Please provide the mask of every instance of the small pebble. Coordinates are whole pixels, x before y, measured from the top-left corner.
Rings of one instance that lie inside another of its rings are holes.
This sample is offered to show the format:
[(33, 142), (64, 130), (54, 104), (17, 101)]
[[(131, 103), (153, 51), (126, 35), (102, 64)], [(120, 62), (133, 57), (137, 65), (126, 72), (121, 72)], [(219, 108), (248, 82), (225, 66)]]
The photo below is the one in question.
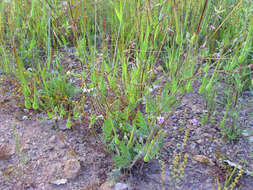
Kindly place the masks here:
[(55, 143), (57, 139), (57, 138), (54, 134), (49, 140), (50, 143)]
[(128, 189), (128, 185), (123, 183), (118, 183), (116, 184), (115, 185), (114, 190), (127, 190)]
[(171, 119), (177, 119), (177, 117), (178, 116), (175, 115), (171, 116)]

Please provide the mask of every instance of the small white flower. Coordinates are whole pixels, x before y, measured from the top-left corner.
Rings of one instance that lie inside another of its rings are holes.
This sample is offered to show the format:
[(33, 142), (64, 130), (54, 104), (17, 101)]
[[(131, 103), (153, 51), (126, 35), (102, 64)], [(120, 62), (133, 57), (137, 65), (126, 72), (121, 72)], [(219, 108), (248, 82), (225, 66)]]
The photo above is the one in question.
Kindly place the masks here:
[(164, 117), (160, 116), (158, 118), (157, 116), (158, 124), (162, 124), (164, 121)]
[(69, 71), (67, 71), (66, 74), (67, 76), (71, 76), (69, 75), (73, 74)]
[(198, 120), (196, 119), (192, 119), (192, 121), (191, 121), (193, 125), (198, 125)]
[(88, 88), (83, 88), (83, 93), (87, 93), (85, 92), (89, 93), (94, 90), (94, 88), (86, 89)]

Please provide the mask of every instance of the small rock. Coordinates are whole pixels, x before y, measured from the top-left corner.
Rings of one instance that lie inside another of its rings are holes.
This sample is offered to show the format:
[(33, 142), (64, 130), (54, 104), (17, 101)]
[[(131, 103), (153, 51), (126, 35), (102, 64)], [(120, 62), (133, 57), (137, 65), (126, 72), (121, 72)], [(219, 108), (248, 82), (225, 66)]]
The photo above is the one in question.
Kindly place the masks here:
[(59, 141), (58, 145), (60, 149), (63, 149), (68, 147), (66, 143), (62, 141)]
[(192, 141), (190, 145), (191, 153), (194, 154), (198, 154), (199, 153), (199, 149), (197, 143), (193, 142)]
[(217, 131), (217, 129), (215, 128), (210, 127), (209, 131), (211, 132), (209, 133), (216, 133)]
[(200, 107), (196, 105), (192, 105), (191, 107), (193, 112), (196, 113), (202, 113), (201, 109), (198, 108)]
[(50, 183), (55, 185), (59, 185), (66, 184), (67, 183), (67, 179), (58, 179), (60, 180), (51, 181)]
[(100, 186), (100, 190), (128, 190), (129, 188), (130, 187), (126, 184), (122, 183), (117, 183), (113, 186), (114, 185), (109, 185), (111, 184), (107, 181)]
[(116, 184), (115, 185), (114, 190), (128, 190), (129, 186), (126, 184), (122, 183), (118, 183)]
[(178, 116), (175, 115), (171, 116), (171, 119), (177, 119), (177, 117)]
[(219, 145), (223, 143), (222, 140), (223, 139), (220, 139), (216, 138), (216, 140), (215, 138), (213, 142), (215, 145)]
[(204, 163), (210, 166), (214, 166), (215, 165), (211, 159), (203, 155), (195, 155), (195, 157), (194, 155), (192, 159), (195, 161), (199, 162)]
[(56, 135), (53, 135), (49, 140), (50, 143), (56, 143), (57, 138)]
[(99, 189), (102, 190), (113, 190), (113, 189), (109, 182), (107, 181), (101, 185)]
[(248, 139), (250, 143), (253, 143), (253, 136), (250, 136)]
[(69, 159), (71, 160), (67, 160), (64, 167), (64, 173), (67, 179), (75, 179), (80, 173), (81, 166), (78, 160), (74, 159)]
[(207, 133), (203, 133), (202, 136), (205, 138), (212, 139), (212, 135), (211, 135)]
[(202, 144), (203, 140), (201, 139), (200, 139), (196, 141), (196, 143), (201, 144)]

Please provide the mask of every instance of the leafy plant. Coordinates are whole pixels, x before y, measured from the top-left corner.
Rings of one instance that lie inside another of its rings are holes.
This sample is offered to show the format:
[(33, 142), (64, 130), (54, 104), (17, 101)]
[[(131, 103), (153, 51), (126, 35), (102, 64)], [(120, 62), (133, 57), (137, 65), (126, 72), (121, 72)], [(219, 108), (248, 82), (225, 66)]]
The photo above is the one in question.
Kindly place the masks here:
[[(192, 91), (192, 87), (195, 80), (201, 81), (199, 92), (205, 96), (208, 113), (203, 118), (203, 123), (209, 120), (218, 107), (216, 103), (218, 92), (217, 83), (225, 82), (229, 90), (225, 95), (225, 100), (222, 106), (227, 109), (221, 124), (221, 133), (233, 140), (239, 137), (240, 130), (237, 124), (236, 106), (238, 102), (238, 98), (244, 89), (249, 89), (252, 82), (252, 36), (253, 31), (252, 4), (249, 0), (232, 1), (163, 1), (159, 0), (145, 1), (124, 0), (96, 1), (68, 1), (50, 0), (32, 1), (28, 0), (20, 1), (0, 1), (0, 72), (5, 72), (13, 75), (20, 86), (23, 104), (27, 109), (46, 112), (52, 119), (67, 119), (67, 127), (71, 126), (73, 119), (82, 122), (83, 116), (90, 122), (89, 127), (95, 135), (97, 125), (102, 128), (102, 137), (108, 146), (108, 150), (113, 154), (115, 165), (121, 168), (131, 167), (139, 160), (147, 161), (158, 155), (164, 133), (162, 129), (167, 119), (180, 102), (185, 93)], [(75, 46), (73, 55), (81, 67), (77, 72), (71, 71), (70, 77), (60, 61), (60, 52), (70, 46)], [(227, 128), (225, 120), (229, 117), (233, 117), (234, 121)], [(86, 114), (83, 108), (88, 101), (91, 114)], [(79, 84), (70, 83), (71, 77), (77, 79)]]

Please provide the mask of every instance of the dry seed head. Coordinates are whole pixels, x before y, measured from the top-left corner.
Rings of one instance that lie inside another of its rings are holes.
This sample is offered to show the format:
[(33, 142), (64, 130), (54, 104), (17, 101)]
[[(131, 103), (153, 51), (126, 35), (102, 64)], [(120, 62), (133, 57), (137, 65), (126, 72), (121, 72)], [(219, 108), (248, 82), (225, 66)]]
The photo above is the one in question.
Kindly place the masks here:
[[(161, 179), (162, 185), (164, 183), (165, 179), (165, 162), (161, 160)], [(163, 189), (164, 189), (164, 188), (163, 187)]]
[(189, 153), (185, 153), (184, 155), (184, 159), (179, 168), (180, 176), (182, 178), (183, 178), (184, 170), (185, 170), (189, 155), (187, 154)]
[(230, 185), (230, 189), (233, 190), (238, 183), (238, 182), (240, 178), (244, 172), (242, 168), (239, 170), (239, 171), (238, 175), (237, 175), (233, 181), (234, 182)]
[(186, 129), (184, 138), (183, 147), (184, 148), (186, 144), (189, 134), (189, 129)]

